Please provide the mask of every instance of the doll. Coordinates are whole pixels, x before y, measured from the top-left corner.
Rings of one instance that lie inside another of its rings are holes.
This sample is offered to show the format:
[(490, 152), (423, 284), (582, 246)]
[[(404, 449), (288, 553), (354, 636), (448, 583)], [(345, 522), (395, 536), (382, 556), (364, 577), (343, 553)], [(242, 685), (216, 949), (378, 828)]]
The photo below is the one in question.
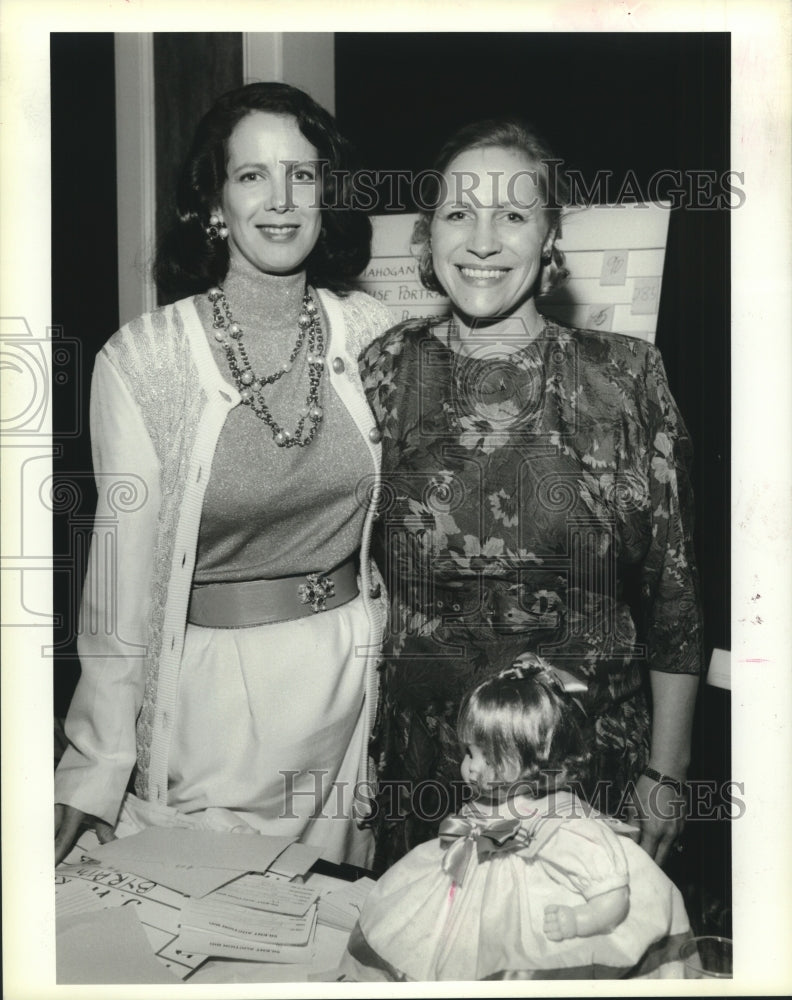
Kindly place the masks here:
[(531, 653), (514, 666), (476, 685), (463, 702), (456, 730), (464, 753), (460, 772), (474, 795), (458, 814), (442, 821), (439, 838), (418, 846), (383, 875), (367, 899), (340, 967), (343, 978), (357, 980), (478, 980), (496, 978), (599, 978), (683, 976), (678, 946), (692, 935), (680, 892), (653, 861), (631, 838), (637, 831), (594, 810), (566, 787), (582, 752), (574, 707), (559, 678), (564, 674)]

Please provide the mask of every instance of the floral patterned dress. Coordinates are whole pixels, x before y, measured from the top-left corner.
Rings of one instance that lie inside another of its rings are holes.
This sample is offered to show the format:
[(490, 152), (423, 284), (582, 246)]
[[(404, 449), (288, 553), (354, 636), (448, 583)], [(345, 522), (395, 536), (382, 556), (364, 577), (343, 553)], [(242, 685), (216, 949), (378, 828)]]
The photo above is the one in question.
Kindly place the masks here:
[(702, 667), (702, 634), (691, 530), (692, 496), (687, 472), (691, 443), (669, 388), (659, 351), (646, 342), (618, 334), (576, 330), (547, 322), (541, 335), (506, 358), (461, 356), (443, 343), (437, 321), (413, 320), (394, 327), (370, 346), (359, 359), (364, 388), (383, 436), (383, 475), (374, 548), (391, 596), (391, 618), (385, 641), (381, 698), (372, 746), (379, 777), (376, 823), (379, 868), (385, 868), (417, 844), (435, 836), (439, 821), (463, 802), (455, 724), (461, 700), (470, 685), (511, 664), (521, 652), (534, 651), (587, 685), (577, 698), (590, 762), (577, 776), (582, 791), (605, 811), (614, 812), (627, 782), (638, 777), (648, 758), (650, 723), (645, 693), (647, 670), (696, 674)]

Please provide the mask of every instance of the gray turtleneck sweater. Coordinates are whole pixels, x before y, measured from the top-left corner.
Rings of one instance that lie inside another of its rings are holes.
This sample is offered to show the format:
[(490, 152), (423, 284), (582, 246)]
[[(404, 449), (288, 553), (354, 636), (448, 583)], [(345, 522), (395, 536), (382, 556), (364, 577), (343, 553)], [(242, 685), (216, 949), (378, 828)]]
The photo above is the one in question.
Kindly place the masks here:
[[(360, 437), (346, 408), (323, 374), (319, 399), (325, 415), (314, 440), (306, 447), (281, 448), (274, 443), (271, 429), (245, 405), (230, 412), (221, 432), (204, 500), (194, 581), (203, 584), (233, 580), (272, 578), (329, 570), (356, 553), (360, 541), (364, 512), (355, 497), (355, 484), (370, 473), (370, 459), (362, 442), (356, 449), (348, 446)], [(223, 285), (231, 316), (242, 326), (244, 342), (254, 373), (268, 376), (288, 360), (296, 341), (305, 282), (305, 274), (280, 276), (261, 273), (249, 265), (234, 263)], [(290, 372), (264, 390), (264, 398), (275, 420), (285, 428), (294, 431), (309, 388), (305, 343)], [(213, 337), (211, 305), (205, 295), (195, 300), (219, 369), (231, 381), (225, 350)], [(332, 357), (327, 319), (321, 315), (326, 355)]]

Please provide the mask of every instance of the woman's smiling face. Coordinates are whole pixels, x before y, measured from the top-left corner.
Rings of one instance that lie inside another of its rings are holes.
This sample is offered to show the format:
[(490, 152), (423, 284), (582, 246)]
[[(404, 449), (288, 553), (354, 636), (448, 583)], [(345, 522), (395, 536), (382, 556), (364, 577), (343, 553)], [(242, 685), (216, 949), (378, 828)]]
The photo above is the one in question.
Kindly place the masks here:
[(285, 274), (300, 269), (316, 244), (321, 228), (320, 192), (321, 188), (317, 150), (301, 132), (295, 119), (289, 116), (256, 111), (246, 115), (235, 127), (228, 141), (227, 178), (222, 189), (220, 210), (228, 230), (229, 251), (232, 260), (243, 258), (262, 272)]
[(532, 298), (535, 284), (540, 272), (543, 249), (550, 246), (552, 240), (542, 202), (539, 173), (542, 168), (514, 149), (493, 146), (466, 150), (453, 159), (444, 175), (444, 198), (433, 215), (431, 227), (432, 260), (436, 275), (451, 300), (454, 310), (468, 320), (519, 317)]

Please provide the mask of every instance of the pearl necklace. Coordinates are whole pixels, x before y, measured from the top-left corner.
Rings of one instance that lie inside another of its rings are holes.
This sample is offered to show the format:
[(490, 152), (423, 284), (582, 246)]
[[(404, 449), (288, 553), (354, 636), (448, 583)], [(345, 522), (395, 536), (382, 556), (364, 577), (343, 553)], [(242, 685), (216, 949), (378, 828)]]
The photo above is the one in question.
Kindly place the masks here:
[[(223, 347), (230, 371), (244, 404), (250, 406), (254, 413), (271, 429), (274, 442), (280, 447), (308, 446), (315, 437), (323, 417), (323, 410), (319, 403), (319, 392), (324, 366), (324, 340), (317, 307), (308, 289), (304, 293), (296, 342), (287, 361), (271, 375), (261, 376), (253, 371), (243, 340), (243, 329), (233, 318), (223, 288), (218, 286), (209, 290), (208, 297), (212, 307), (215, 340)], [(295, 431), (291, 432), (280, 426), (273, 417), (265, 401), (263, 391), (266, 386), (273, 384), (290, 371), (307, 337), (309, 385), (306, 402), (300, 409), (300, 416)]]

